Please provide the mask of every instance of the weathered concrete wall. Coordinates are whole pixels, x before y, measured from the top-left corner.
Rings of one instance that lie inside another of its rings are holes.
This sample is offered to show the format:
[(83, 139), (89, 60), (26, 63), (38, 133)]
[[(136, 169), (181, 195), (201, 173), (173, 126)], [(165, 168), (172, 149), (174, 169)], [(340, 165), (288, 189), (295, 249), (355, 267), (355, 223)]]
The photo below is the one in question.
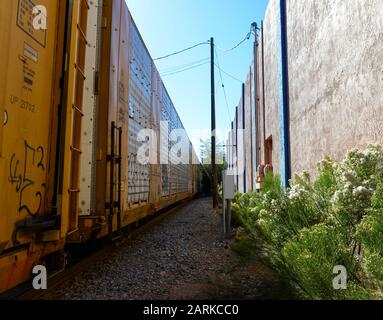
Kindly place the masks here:
[(252, 141), (253, 135), (252, 136), (253, 131), (254, 107), (254, 99), (252, 93), (252, 87), (253, 83), (252, 79), (254, 78), (253, 69), (251, 66), (250, 68), (245, 85), (245, 137), (245, 141), (247, 141), (245, 151), (246, 185), (246, 191), (253, 191), (253, 179), (254, 174), (253, 169), (253, 158), (255, 155), (255, 150), (253, 149), (253, 145), (248, 142)]
[(239, 188), (239, 184), (238, 167), (238, 158), (237, 153), (238, 155), (238, 151), (237, 144), (238, 146), (237, 132), (237, 128), (238, 128), (237, 124), (238, 120), (237, 121), (238, 115), (238, 107), (236, 107), (236, 110), (233, 123), (232, 138), (233, 136), (233, 146), (235, 146), (232, 150), (233, 156), (232, 154), (233, 162), (233, 172), (236, 178), (235, 181), (236, 189), (238, 192)]
[(241, 97), (238, 106), (238, 117), (237, 138), (237, 142), (238, 164), (238, 182), (237, 186), (238, 192), (243, 193), (245, 192), (245, 151), (244, 130), (243, 132), (244, 125), (243, 100), (242, 95)]
[(383, 0), (378, 0), (287, 0), (289, 62), (290, 102), (290, 121), (292, 165), (293, 173), (304, 170), (315, 171), (316, 163), (327, 154), (339, 160), (343, 158), (348, 150), (355, 147), (362, 148), (371, 143), (383, 143)]
[(252, 64), (250, 70), (251, 75), (250, 84), (251, 89), (250, 92), (250, 97), (252, 114), (251, 119), (251, 143), (249, 141), (248, 144), (249, 145), (251, 144), (252, 152), (252, 170), (253, 174), (252, 179), (252, 190), (256, 189), (257, 167), (257, 161), (255, 151), (256, 153), (257, 148), (256, 139), (253, 137), (256, 137), (256, 123), (255, 125), (256, 109), (255, 102), (256, 86), (255, 75), (257, 74), (255, 70), (256, 65), (255, 63), (256, 59), (253, 59)]
[[(280, 165), (279, 148), (279, 126), (278, 119), (279, 89), (278, 53), (279, 51), (279, 28), (278, 24), (279, 18), (279, 0), (270, 0), (264, 21), (264, 48), (265, 70), (264, 78), (265, 82), (265, 125), (265, 138), (267, 139), (272, 136), (274, 145), (273, 148), (273, 161), (274, 173), (278, 174)], [(262, 142), (262, 149), (264, 153), (264, 147)], [(258, 49), (262, 49), (260, 45)]]
[(257, 132), (257, 136), (254, 131), (254, 137), (258, 136), (257, 140), (257, 148), (253, 148), (258, 152), (257, 157), (258, 163), (264, 163), (264, 144), (262, 143), (266, 138), (264, 132), (264, 124), (263, 97), (263, 92), (262, 87), (263, 89), (262, 65), (262, 44), (260, 40), (255, 52), (258, 65), (256, 66), (257, 70), (256, 82), (257, 86), (257, 103), (256, 107), (257, 111), (257, 125), (258, 127)]
[[(383, 0), (287, 0), (287, 28), (290, 116), (290, 138), (292, 175), (306, 170), (315, 176), (317, 163), (326, 156), (340, 160), (344, 158), (348, 150), (355, 148), (364, 148), (371, 143), (383, 144)], [(280, 0), (270, 0), (263, 24), (264, 41), (259, 37), (258, 53), (256, 57), (258, 74), (256, 87), (258, 100), (257, 107), (258, 121), (252, 127), (258, 126), (257, 131), (260, 150), (260, 163), (265, 165), (265, 140), (272, 137), (273, 141), (273, 161), (274, 173), (280, 174), (280, 123), (279, 106), (281, 82), (280, 73), (281, 64), (280, 47)], [(246, 141), (246, 145), (250, 145), (255, 158), (255, 133), (251, 142)], [(262, 73), (263, 58), (265, 71)], [(263, 100), (266, 104), (263, 112)]]

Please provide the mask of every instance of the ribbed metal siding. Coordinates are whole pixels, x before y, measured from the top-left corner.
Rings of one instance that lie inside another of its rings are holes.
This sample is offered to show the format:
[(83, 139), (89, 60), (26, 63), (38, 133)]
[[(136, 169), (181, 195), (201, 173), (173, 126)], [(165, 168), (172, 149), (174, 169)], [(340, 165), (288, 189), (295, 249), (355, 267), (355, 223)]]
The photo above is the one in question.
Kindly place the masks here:
[(142, 164), (137, 161), (138, 150), (142, 144), (136, 140), (141, 129), (147, 129), (151, 128), (151, 89), (152, 61), (133, 21), (131, 24), (131, 32), (130, 47), (131, 51), (130, 72), (129, 109), (129, 134), (128, 157), (128, 203), (133, 204), (131, 203), (147, 202), (149, 197), (150, 183), (150, 164)]
[(161, 119), (162, 123), (161, 138), (161, 143), (160, 147), (161, 153), (161, 160), (167, 162), (162, 164), (162, 196), (164, 197), (169, 196), (170, 192), (170, 165), (168, 164), (169, 160), (169, 148), (167, 143), (165, 143), (168, 139), (170, 131), (170, 124), (171, 102), (170, 98), (163, 84), (162, 83), (161, 90)]
[[(173, 195), (177, 193), (177, 185), (178, 183), (177, 179), (179, 175), (179, 170), (177, 165), (174, 164), (178, 161), (177, 160), (171, 153), (169, 154), (170, 160), (170, 193)], [(170, 125), (169, 123), (170, 132), (172, 132), (177, 129), (178, 129), (178, 123), (177, 114), (173, 104), (171, 102), (170, 119)], [(177, 142), (171, 141), (169, 141), (169, 150), (171, 150), (176, 143)]]

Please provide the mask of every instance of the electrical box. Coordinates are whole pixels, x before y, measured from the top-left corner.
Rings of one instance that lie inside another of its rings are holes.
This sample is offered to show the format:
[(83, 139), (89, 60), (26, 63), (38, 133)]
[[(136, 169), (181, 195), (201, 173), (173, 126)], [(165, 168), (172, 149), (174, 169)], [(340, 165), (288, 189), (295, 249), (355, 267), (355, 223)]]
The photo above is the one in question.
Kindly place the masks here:
[(229, 175), (227, 171), (224, 171), (223, 174), (223, 196), (224, 200), (232, 200), (234, 197), (234, 189), (235, 191), (234, 184), (234, 175)]

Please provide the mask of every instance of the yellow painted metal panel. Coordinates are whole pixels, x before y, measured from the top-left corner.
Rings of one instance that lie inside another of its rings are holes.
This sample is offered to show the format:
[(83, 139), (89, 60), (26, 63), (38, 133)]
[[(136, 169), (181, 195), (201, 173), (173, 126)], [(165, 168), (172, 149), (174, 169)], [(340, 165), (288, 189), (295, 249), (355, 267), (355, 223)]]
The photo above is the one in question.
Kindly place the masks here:
[(22, 283), (31, 279), (32, 273), (32, 269), (36, 264), (41, 263), (41, 257), (47, 256), (55, 252), (58, 253), (64, 248), (64, 242), (62, 238), (61, 240), (47, 243), (33, 244), (29, 249), (20, 249), (15, 251), (10, 254), (7, 254), (0, 256), (0, 294)]
[(26, 249), (21, 251), (17, 252), (12, 255), (6, 256), (0, 258), (0, 293), (1, 293), (25, 281), (27, 281), (30, 276), (24, 271), (32, 268), (34, 262), (32, 257), (28, 259), (28, 253)]
[[(7, 13), (11, 12), (11, 1), (5, 1), (2, 5), (0, 12), (0, 42), (3, 48), (9, 48), (9, 38), (10, 34), (9, 32), (5, 32), (10, 24), (10, 20), (11, 16)], [(6, 72), (1, 72), (0, 75), (0, 136), (0, 158), (2, 155), (2, 148), (3, 128), (7, 121), (8, 116), (5, 112), (5, 105), (6, 101), (5, 92), (6, 76)], [(9, 50), (0, 50), (0, 58), (2, 62), (3, 60), (4, 65), (8, 65)]]
[[(122, 3), (121, 8), (119, 47), (119, 79), (117, 88), (118, 90), (118, 110), (117, 121), (118, 127), (122, 127), (122, 173), (121, 182), (124, 187), (122, 191), (121, 211), (123, 212), (127, 205), (126, 201), (128, 198), (128, 151), (129, 142), (128, 144), (129, 106), (129, 92), (130, 88), (129, 84), (130, 64), (130, 57), (131, 55), (129, 42), (130, 40), (130, 25), (131, 23), (130, 14), (126, 5)], [(115, 181), (118, 181), (117, 168), (116, 173)], [(117, 199), (118, 194), (116, 189), (115, 199)]]
[(96, 173), (96, 195), (95, 199), (96, 215), (105, 216), (106, 193), (107, 181), (106, 175), (107, 171), (107, 163), (106, 158), (108, 151), (108, 138), (109, 126), (108, 128), (109, 110), (109, 85), (110, 79), (109, 79), (111, 63), (111, 49), (108, 43), (110, 43), (112, 38), (112, 20), (113, 5), (116, 5), (116, 1), (105, 1), (102, 8), (103, 22), (103, 27), (101, 31), (100, 63), (99, 82), (98, 88), (99, 90), (99, 96), (98, 98), (100, 106), (106, 106), (103, 108), (99, 108), (98, 112), (97, 123), (97, 150)]
[[(8, 241), (7, 249), (16, 243), (10, 242), (16, 223), (30, 216), (42, 215), (51, 211), (45, 198), (48, 191), (48, 169), (50, 165), (49, 151), (52, 143), (50, 133), (52, 122), (53, 78), (55, 58), (57, 22), (58, 1), (40, 0), (38, 4), (44, 6), (49, 14), (47, 30), (36, 30), (32, 27), (34, 2), (27, 0), (7, 0), (0, 3), (1, 18), (0, 39), (8, 44), (1, 47), (0, 56), (0, 68), (2, 75), (0, 97), (1, 108), (7, 113), (6, 125), (1, 125), (2, 144), (0, 162), (0, 243)], [(29, 242), (30, 238), (21, 236), (18, 241), (22, 243)]]

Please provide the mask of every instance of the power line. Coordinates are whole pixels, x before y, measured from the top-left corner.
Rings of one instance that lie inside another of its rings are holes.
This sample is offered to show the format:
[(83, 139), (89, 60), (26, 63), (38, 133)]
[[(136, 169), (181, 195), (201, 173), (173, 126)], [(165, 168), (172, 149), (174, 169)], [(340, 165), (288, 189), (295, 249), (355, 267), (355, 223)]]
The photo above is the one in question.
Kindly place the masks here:
[[(230, 49), (224, 49), (216, 45), (213, 45), (217, 48), (222, 51), (227, 52), (233, 51), (243, 44), (244, 42), (249, 40), (250, 39), (252, 34), (257, 32), (258, 28), (256, 23), (253, 23), (251, 26), (250, 32), (248, 32), (243, 40), (242, 40), (236, 45)], [(156, 61), (168, 58), (185, 52), (193, 49), (200, 46), (210, 44), (210, 40), (207, 40), (207, 41), (199, 43), (190, 47), (184, 49), (167, 55), (154, 59), (152, 61)]]
[(209, 63), (209, 61), (202, 63), (186, 68), (181, 69), (173, 72), (169, 72), (162, 74), (160, 75), (162, 76), (166, 76), (164, 77), (172, 75), (177, 74), (191, 70), (205, 65)]
[(236, 45), (230, 49), (224, 49), (218, 46), (216, 46), (217, 48), (225, 53), (233, 51), (239, 47), (245, 42), (249, 40), (250, 40), (251, 36), (253, 32), (253, 30), (252, 30), (245, 36), (246, 37), (242, 40)]
[(152, 60), (156, 61), (171, 57), (182, 53), (193, 49), (200, 46), (208, 44), (210, 44), (209, 40), (204, 42), (202, 42), (195, 45), (179, 51), (169, 54), (165, 56), (163, 56)]
[(230, 74), (221, 68), (219, 65), (215, 64), (215, 65), (220, 71), (228, 76), (234, 80), (242, 84), (244, 82), (240, 80), (234, 76)]
[(173, 67), (169, 67), (164, 69), (160, 71), (160, 74), (165, 73), (163, 74), (168, 73), (178, 71), (178, 70), (193, 66), (200, 63), (210, 60), (210, 57), (196, 61), (181, 65)]
[(231, 115), (228, 100), (225, 87), (223, 80), (222, 73), (222, 71), (220, 67), (219, 59), (216, 48), (215, 49), (215, 54), (217, 59), (217, 63), (219, 71), (222, 87), (226, 103), (229, 118), (229, 122), (231, 122)]
[(160, 76), (165, 77), (177, 74), (191, 70), (205, 65), (211, 62), (208, 61), (207, 62), (201, 63), (194, 66), (177, 71), (163, 74)]

